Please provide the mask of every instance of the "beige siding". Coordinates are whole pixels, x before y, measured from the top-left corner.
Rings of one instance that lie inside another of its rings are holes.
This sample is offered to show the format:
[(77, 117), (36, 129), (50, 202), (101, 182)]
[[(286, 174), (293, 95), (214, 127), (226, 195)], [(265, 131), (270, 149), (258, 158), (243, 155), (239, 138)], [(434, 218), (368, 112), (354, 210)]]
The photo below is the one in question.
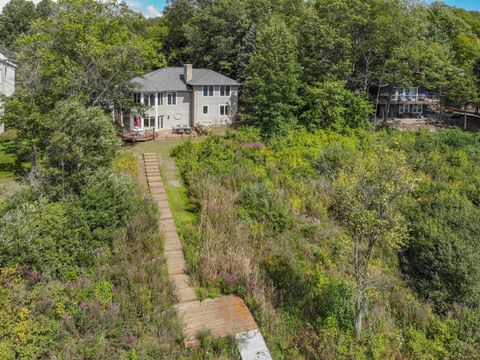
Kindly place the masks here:
[[(194, 86), (195, 98), (195, 102), (193, 111), (195, 112), (195, 119), (196, 123), (204, 125), (231, 123), (235, 118), (236, 113), (238, 109), (238, 86), (231, 86), (230, 96), (220, 96), (220, 86), (214, 86), (214, 92), (213, 96), (203, 96), (203, 86)], [(220, 116), (220, 105), (230, 105), (230, 116)], [(203, 107), (208, 105), (208, 114), (203, 114)]]
[[(13, 95), (15, 88), (15, 68), (4, 63), (0, 63), (0, 94), (7, 96)], [(4, 111), (3, 106), (1, 99), (0, 100), (0, 117), (3, 116)], [(0, 120), (0, 133), (4, 132), (4, 127), (2, 122)]]
[[(156, 97), (156, 105), (150, 108), (147, 112), (148, 117), (156, 117), (156, 127), (158, 131), (164, 129), (171, 130), (175, 126), (190, 126), (190, 116), (191, 92), (187, 91), (176, 92), (176, 105), (168, 105), (167, 100), (167, 92), (163, 93), (163, 105), (158, 105), (158, 100)], [(159, 117), (163, 116), (163, 129), (161, 126), (161, 122)]]

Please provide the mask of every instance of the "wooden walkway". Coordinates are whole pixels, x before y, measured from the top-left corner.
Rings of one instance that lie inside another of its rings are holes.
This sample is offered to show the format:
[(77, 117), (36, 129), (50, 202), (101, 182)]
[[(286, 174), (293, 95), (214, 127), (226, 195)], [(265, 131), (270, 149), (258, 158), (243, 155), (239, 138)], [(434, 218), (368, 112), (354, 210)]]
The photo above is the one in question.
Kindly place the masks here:
[[(177, 309), (181, 323), (184, 337), (184, 343), (186, 347), (198, 346), (197, 335), (201, 332), (208, 332), (216, 338), (233, 335), (242, 341), (241, 355), (243, 359), (271, 359), (270, 355), (256, 324), (247, 306), (241, 298), (234, 296), (222, 296), (215, 299), (209, 299), (199, 302), (187, 274), (187, 267), (180, 241), (169, 206), (168, 200), (160, 174), (158, 160), (155, 153), (144, 153), (144, 163), (148, 185), (152, 196), (160, 211), (159, 222), (159, 227), (165, 235), (165, 250), (168, 272), (174, 286), (174, 290), (179, 302)], [(248, 353), (249, 338), (253, 338), (252, 333), (257, 336), (254, 349)], [(258, 336), (260, 336), (262, 345), (258, 346)]]

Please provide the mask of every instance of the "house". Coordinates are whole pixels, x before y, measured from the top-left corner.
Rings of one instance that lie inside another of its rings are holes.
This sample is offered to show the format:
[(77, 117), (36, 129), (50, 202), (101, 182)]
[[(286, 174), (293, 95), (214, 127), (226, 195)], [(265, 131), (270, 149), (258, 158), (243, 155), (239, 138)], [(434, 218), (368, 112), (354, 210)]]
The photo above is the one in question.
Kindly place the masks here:
[(15, 87), (15, 81), (16, 65), (9, 59), (7, 57), (0, 53), (0, 133), (4, 133), (4, 125), (1, 121), (1, 116), (2, 118), (4, 113), (2, 97), (5, 96), (10, 96), (14, 93)]
[(429, 93), (425, 88), (419, 87), (400, 88), (398, 87), (385, 87), (379, 95), (378, 108), (378, 116), (385, 118), (410, 117), (420, 117), (425, 116), (428, 111), (437, 111), (441, 103), (441, 96)]
[(132, 110), (130, 114), (123, 113), (121, 121), (124, 128), (137, 131), (148, 130), (170, 132), (174, 129), (183, 128), (192, 128), (197, 125), (231, 124), (235, 119), (238, 106), (238, 91), (241, 84), (234, 80), (214, 71), (207, 69), (195, 69), (191, 64), (187, 64), (182, 67), (166, 67), (133, 79), (134, 87), (133, 101), (144, 105), (141, 111)]

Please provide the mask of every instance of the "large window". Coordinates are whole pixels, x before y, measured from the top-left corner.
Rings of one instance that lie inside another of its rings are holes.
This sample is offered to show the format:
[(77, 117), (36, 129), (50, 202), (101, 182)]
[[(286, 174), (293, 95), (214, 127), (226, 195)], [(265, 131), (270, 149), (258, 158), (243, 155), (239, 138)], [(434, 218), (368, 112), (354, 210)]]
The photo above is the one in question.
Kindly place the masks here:
[(161, 92), (157, 94), (158, 98), (158, 105), (161, 106), (163, 105), (163, 93)]
[(230, 90), (231, 92), (230, 86), (220, 86), (220, 96), (230, 96)]
[(214, 92), (214, 86), (203, 86), (203, 96), (213, 96)]
[(170, 92), (168, 93), (167, 94), (167, 104), (170, 105), (176, 105), (177, 101), (176, 97), (176, 93), (174, 92)]
[(230, 106), (228, 105), (220, 105), (220, 115), (222, 116), (226, 116), (230, 115)]
[(412, 87), (408, 88), (404, 88), (400, 89), (400, 93), (401, 97), (416, 97), (418, 94), (418, 87)]

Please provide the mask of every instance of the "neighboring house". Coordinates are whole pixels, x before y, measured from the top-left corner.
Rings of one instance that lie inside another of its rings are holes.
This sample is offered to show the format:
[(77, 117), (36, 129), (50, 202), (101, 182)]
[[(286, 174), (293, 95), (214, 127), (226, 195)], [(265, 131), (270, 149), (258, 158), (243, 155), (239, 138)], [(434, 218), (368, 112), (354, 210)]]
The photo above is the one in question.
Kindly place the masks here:
[(194, 69), (192, 65), (187, 64), (183, 67), (171, 67), (163, 68), (133, 79), (135, 90), (133, 96), (134, 102), (146, 105), (146, 110), (141, 114), (137, 114), (133, 111), (129, 116), (123, 112), (121, 122), (124, 127), (130, 129), (153, 129), (157, 131), (171, 131), (175, 128), (182, 127), (188, 127), (193, 128), (194, 125), (207, 125), (232, 123), (235, 119), (238, 106), (238, 91), (240, 84), (236, 81), (209, 69)]
[(15, 87), (15, 81), (16, 65), (4, 55), (0, 53), (0, 133), (4, 133), (4, 125), (1, 119), (3, 117), (4, 111), (3, 105), (2, 96), (10, 96), (14, 93)]
[(388, 118), (405, 117), (418, 117), (425, 116), (427, 111), (435, 110), (441, 103), (441, 98), (439, 95), (431, 94), (421, 87), (397, 88), (386, 87), (381, 92), (378, 105), (379, 112), (378, 116), (385, 118), (386, 113), (388, 112)]

